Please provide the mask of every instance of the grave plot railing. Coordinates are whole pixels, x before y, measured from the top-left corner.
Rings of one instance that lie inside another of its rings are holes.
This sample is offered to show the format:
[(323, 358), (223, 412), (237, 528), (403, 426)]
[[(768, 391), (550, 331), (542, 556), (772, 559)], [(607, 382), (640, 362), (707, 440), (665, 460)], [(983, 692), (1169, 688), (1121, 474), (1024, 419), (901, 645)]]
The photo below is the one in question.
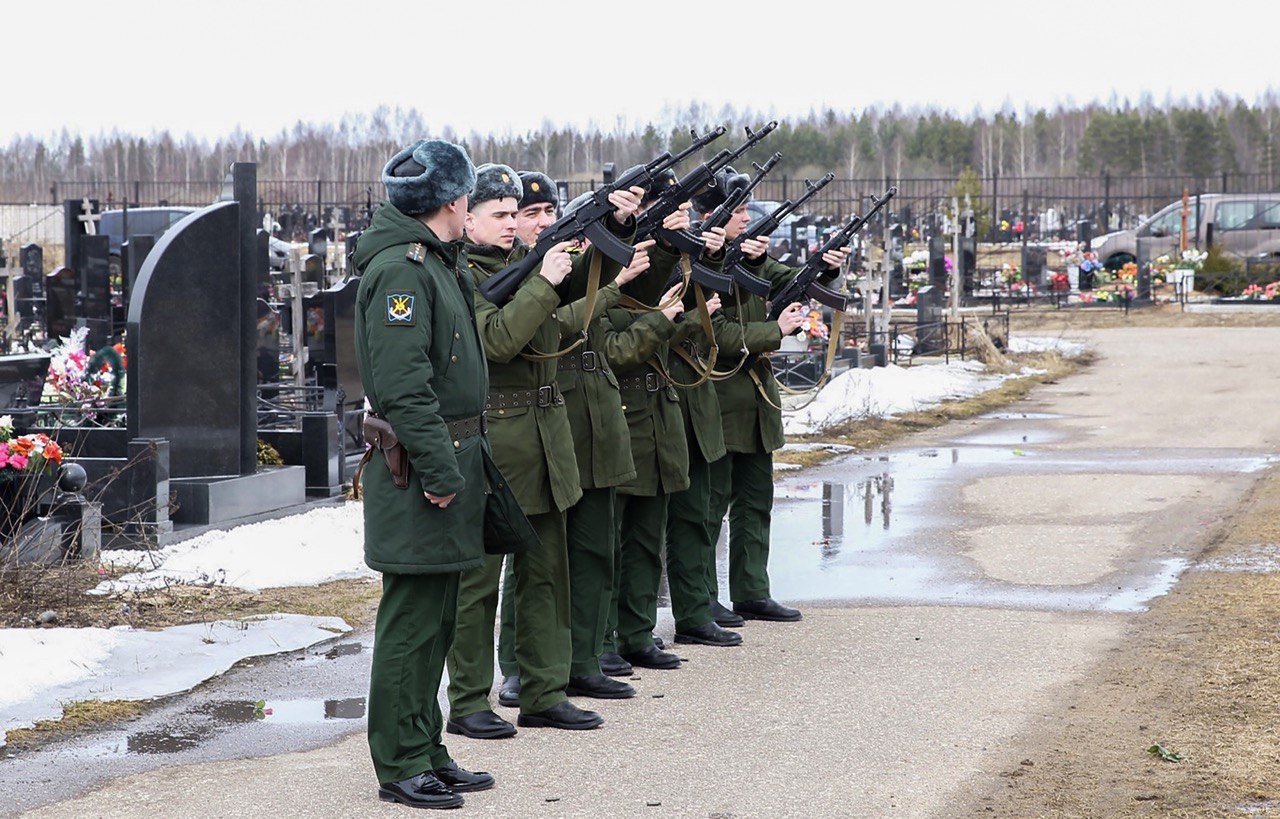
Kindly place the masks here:
[(97, 398), (90, 402), (77, 403), (61, 401), (43, 401), (31, 407), (34, 412), (34, 422), (39, 426), (47, 429), (121, 427), (126, 425), (127, 397), (122, 395)]
[(258, 399), (257, 403), (258, 425), (259, 430), (293, 430), (300, 429), (302, 424), (301, 417), (304, 413), (316, 413), (324, 410), (324, 388), (319, 386), (276, 383), (258, 385)]
[(807, 389), (816, 386), (822, 374), (825, 363), (825, 351), (776, 351), (768, 354), (775, 378), (782, 384), (792, 389)]

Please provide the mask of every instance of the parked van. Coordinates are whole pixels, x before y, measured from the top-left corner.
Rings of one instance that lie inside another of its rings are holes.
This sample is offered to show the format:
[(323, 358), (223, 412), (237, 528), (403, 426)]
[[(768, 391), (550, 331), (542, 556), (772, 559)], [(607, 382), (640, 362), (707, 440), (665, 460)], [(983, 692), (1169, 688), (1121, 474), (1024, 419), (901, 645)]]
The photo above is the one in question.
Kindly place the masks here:
[[(1188, 246), (1207, 250), (1212, 245), (1238, 257), (1280, 257), (1280, 193), (1254, 194), (1206, 194), (1189, 198), (1187, 220)], [(1107, 269), (1116, 270), (1128, 262), (1137, 262), (1137, 246), (1140, 239), (1150, 248), (1149, 254), (1151, 259), (1179, 250), (1183, 202), (1179, 199), (1163, 208), (1133, 230), (1115, 232), (1094, 238), (1090, 246)]]
[[(102, 213), (98, 228), (99, 232), (110, 237), (110, 260), (111, 274), (115, 276), (119, 275), (121, 266), (121, 248), (124, 241), (131, 240), (137, 236), (154, 236), (158, 238), (173, 225), (198, 209), (194, 207), (142, 207), (125, 210), (109, 210)], [(126, 214), (127, 220), (128, 236), (125, 235)]]

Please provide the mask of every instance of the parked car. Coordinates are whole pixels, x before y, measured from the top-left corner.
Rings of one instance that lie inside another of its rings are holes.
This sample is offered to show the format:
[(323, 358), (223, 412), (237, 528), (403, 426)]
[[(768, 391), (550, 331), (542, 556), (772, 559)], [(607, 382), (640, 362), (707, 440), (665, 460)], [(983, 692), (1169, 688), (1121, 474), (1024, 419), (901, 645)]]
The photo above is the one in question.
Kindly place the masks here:
[[(160, 236), (176, 223), (198, 209), (194, 207), (143, 207), (124, 210), (110, 210), (102, 212), (98, 227), (99, 233), (110, 237), (110, 265), (111, 275), (115, 277), (121, 274), (121, 248), (124, 241), (132, 239), (137, 236)], [(128, 235), (124, 235), (126, 218)]]
[[(791, 223), (797, 219), (793, 211), (792, 214), (787, 214), (769, 236), (769, 247), (773, 251), (785, 252), (791, 248)], [(771, 200), (750, 200), (746, 205), (746, 209), (751, 215), (751, 221), (761, 219), (775, 211), (782, 202), (775, 202)]]
[[(1280, 257), (1280, 193), (1258, 193), (1254, 194), (1203, 194), (1198, 197), (1189, 199), (1187, 217), (1188, 245), (1206, 249), (1215, 245), (1237, 257)], [(1150, 248), (1150, 259), (1178, 250), (1182, 225), (1182, 203), (1180, 199), (1163, 208), (1135, 229), (1110, 233), (1094, 238), (1090, 246), (1107, 269), (1117, 270), (1126, 263), (1137, 261), (1138, 240), (1143, 240)]]

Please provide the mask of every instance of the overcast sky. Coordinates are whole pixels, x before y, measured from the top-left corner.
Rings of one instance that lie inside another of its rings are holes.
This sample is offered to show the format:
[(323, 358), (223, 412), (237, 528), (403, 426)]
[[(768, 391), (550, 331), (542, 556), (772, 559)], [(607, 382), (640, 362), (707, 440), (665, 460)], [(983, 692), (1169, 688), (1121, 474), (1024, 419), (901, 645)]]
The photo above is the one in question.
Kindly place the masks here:
[(0, 145), (17, 134), (56, 135), (63, 128), (89, 135), (118, 130), (139, 136), (162, 130), (212, 139), (240, 129), (269, 139), (298, 121), (337, 122), (344, 113), (367, 113), (381, 104), (419, 109), (434, 136), (448, 125), (461, 134), (537, 130), (545, 122), (583, 127), (670, 121), (692, 102), (787, 118), (830, 107), (845, 114), (873, 106), (936, 107), (961, 115), (1101, 101), (1193, 99), (1219, 92), (1253, 102), (1271, 86), (1280, 88), (1271, 47), (1247, 34), (1274, 14), (1255, 4), (1228, 0), (1194, 6), (1090, 0), (1067, 2), (883, 2), (859, 4), (829, 0), (717, 3), (659, 0), (571, 2), (392, 2), (388, 0), (220, 0), (206, 3), (142, 0), (32, 2), (5, 3), (0, 49), (6, 69), (0, 101)]

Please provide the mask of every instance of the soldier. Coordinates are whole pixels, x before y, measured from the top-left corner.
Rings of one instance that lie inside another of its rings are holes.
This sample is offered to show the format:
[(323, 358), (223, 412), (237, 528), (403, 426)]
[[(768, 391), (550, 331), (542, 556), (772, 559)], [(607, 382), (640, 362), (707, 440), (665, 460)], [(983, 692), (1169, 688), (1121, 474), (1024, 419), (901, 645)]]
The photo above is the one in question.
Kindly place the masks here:
[[(506, 305), (494, 305), (477, 292), (476, 315), (490, 373), (489, 416), (494, 455), (541, 540), (541, 546), (514, 559), (515, 652), (521, 684), (518, 726), (590, 729), (603, 724), (599, 714), (579, 708), (566, 700), (571, 661), (569, 586), (565, 512), (582, 494), (566, 407), (554, 378), (563, 329), (557, 312), (564, 299), (557, 289), (568, 278), (567, 288), (576, 285), (590, 264), (590, 252), (575, 264), (566, 241), (551, 249)], [(499, 738), (515, 735), (516, 728), (490, 710), (488, 696), (492, 685), (494, 620), (502, 562), (494, 556), (481, 568), (465, 573), (460, 584), (458, 638), (449, 656), (449, 731), (477, 738)], [(515, 243), (516, 214), (523, 191), (518, 175), (506, 165), (486, 165), (477, 170), (477, 183), (466, 221), (469, 261), (477, 284), (525, 255), (527, 247)], [(609, 199), (617, 211), (605, 221), (624, 239), (631, 233), (641, 190), (612, 192)]]
[[(715, 542), (727, 511), (729, 518), (729, 577), (732, 612), (741, 618), (780, 621), (801, 620), (801, 611), (781, 604), (772, 598), (767, 568), (773, 491), (772, 452), (785, 444), (782, 428), (781, 404), (777, 383), (766, 358), (761, 357), (751, 366), (716, 384), (722, 415), (726, 456), (710, 464), (710, 526)], [(795, 332), (804, 321), (800, 303), (789, 304), (776, 322), (766, 321), (767, 307), (763, 298), (739, 291), (740, 310), (732, 304), (722, 310), (721, 324), (737, 323), (741, 329), (740, 344), (722, 338), (721, 369), (732, 369), (741, 359), (743, 347), (752, 354), (779, 349), (782, 337)], [(771, 282), (775, 292), (798, 272), (768, 256), (768, 236), (759, 239), (743, 238), (741, 246), (748, 271)], [(730, 189), (747, 184), (748, 178), (729, 167), (718, 173), (718, 185), (701, 194), (693, 204), (704, 217), (725, 200)], [(745, 202), (735, 212), (725, 230), (730, 241), (738, 238), (751, 220)], [(850, 251), (845, 248), (823, 255), (829, 270), (826, 280), (833, 280)], [(721, 625), (741, 624), (736, 618), (720, 617)], [(716, 588), (713, 563), (709, 586)]]
[[(610, 310), (605, 316), (611, 331), (604, 336), (607, 356), (618, 371), (636, 468), (636, 477), (619, 488), (619, 517), (621, 529), (621, 572), (617, 595), (616, 648), (621, 657), (632, 665), (658, 669), (678, 668), (680, 657), (662, 650), (654, 640), (658, 590), (662, 572), (661, 552), (666, 530), (668, 496), (688, 488), (688, 454), (684, 423), (676, 390), (667, 375), (667, 345), (681, 340), (698, 327), (695, 322), (681, 322), (684, 307), (680, 299), (683, 282), (661, 293), (661, 289), (681, 257), (661, 243), (650, 251), (652, 270), (626, 287), (628, 295), (637, 303), (659, 307), (655, 312), (634, 312), (630, 307)], [(684, 230), (690, 225), (687, 205), (663, 221), (667, 230)], [(715, 255), (723, 244), (724, 231), (702, 235), (709, 252)], [(669, 552), (668, 575), (673, 590), (681, 581), (673, 578)], [(720, 305), (715, 296), (707, 306), (713, 313)], [(677, 634), (677, 641), (694, 642), (685, 635)], [(700, 610), (706, 613), (706, 600), (701, 600)], [(733, 642), (741, 642), (737, 635), (728, 635)]]
[[(630, 698), (636, 693), (632, 685), (607, 678), (602, 672), (599, 660), (605, 639), (606, 624), (614, 588), (616, 541), (615, 486), (635, 476), (618, 386), (599, 344), (605, 333), (600, 316), (620, 299), (622, 286), (648, 269), (647, 243), (638, 247), (633, 263), (598, 293), (586, 343), (557, 359), (557, 381), (568, 411), (583, 496), (566, 513), (567, 549), (569, 562), (572, 659), (566, 695), (613, 699)], [(555, 222), (556, 186), (545, 174), (523, 170), (520, 174), (523, 192), (516, 215), (516, 236), (524, 244), (533, 245), (541, 231)], [(499, 704), (517, 705), (520, 685), (513, 660), (513, 629), (509, 628), (508, 595), (503, 602), (503, 627), (498, 660), (504, 677), (499, 693)], [(583, 305), (581, 300), (558, 312), (565, 338), (580, 338)]]
[(493, 776), (458, 768), (441, 741), (442, 720), (437, 698), (447, 651), (453, 641), (459, 573), (484, 564), (483, 519), (486, 500), (484, 462), (489, 449), (481, 421), (487, 392), (486, 368), (474, 319), (473, 285), (466, 269), (461, 239), (475, 171), (465, 149), (439, 140), (422, 140), (396, 154), (382, 171), (388, 197), (359, 241), (354, 262), (361, 273), (356, 312), (356, 353), (364, 390), (374, 411), (393, 427), (407, 457), (407, 488), (398, 488), (390, 471), (379, 461), (362, 470), (365, 560), (382, 573), (383, 593), (378, 609), (368, 702), (368, 740), (382, 799), (418, 807), (449, 808), (463, 804), (461, 793), (493, 787)]

